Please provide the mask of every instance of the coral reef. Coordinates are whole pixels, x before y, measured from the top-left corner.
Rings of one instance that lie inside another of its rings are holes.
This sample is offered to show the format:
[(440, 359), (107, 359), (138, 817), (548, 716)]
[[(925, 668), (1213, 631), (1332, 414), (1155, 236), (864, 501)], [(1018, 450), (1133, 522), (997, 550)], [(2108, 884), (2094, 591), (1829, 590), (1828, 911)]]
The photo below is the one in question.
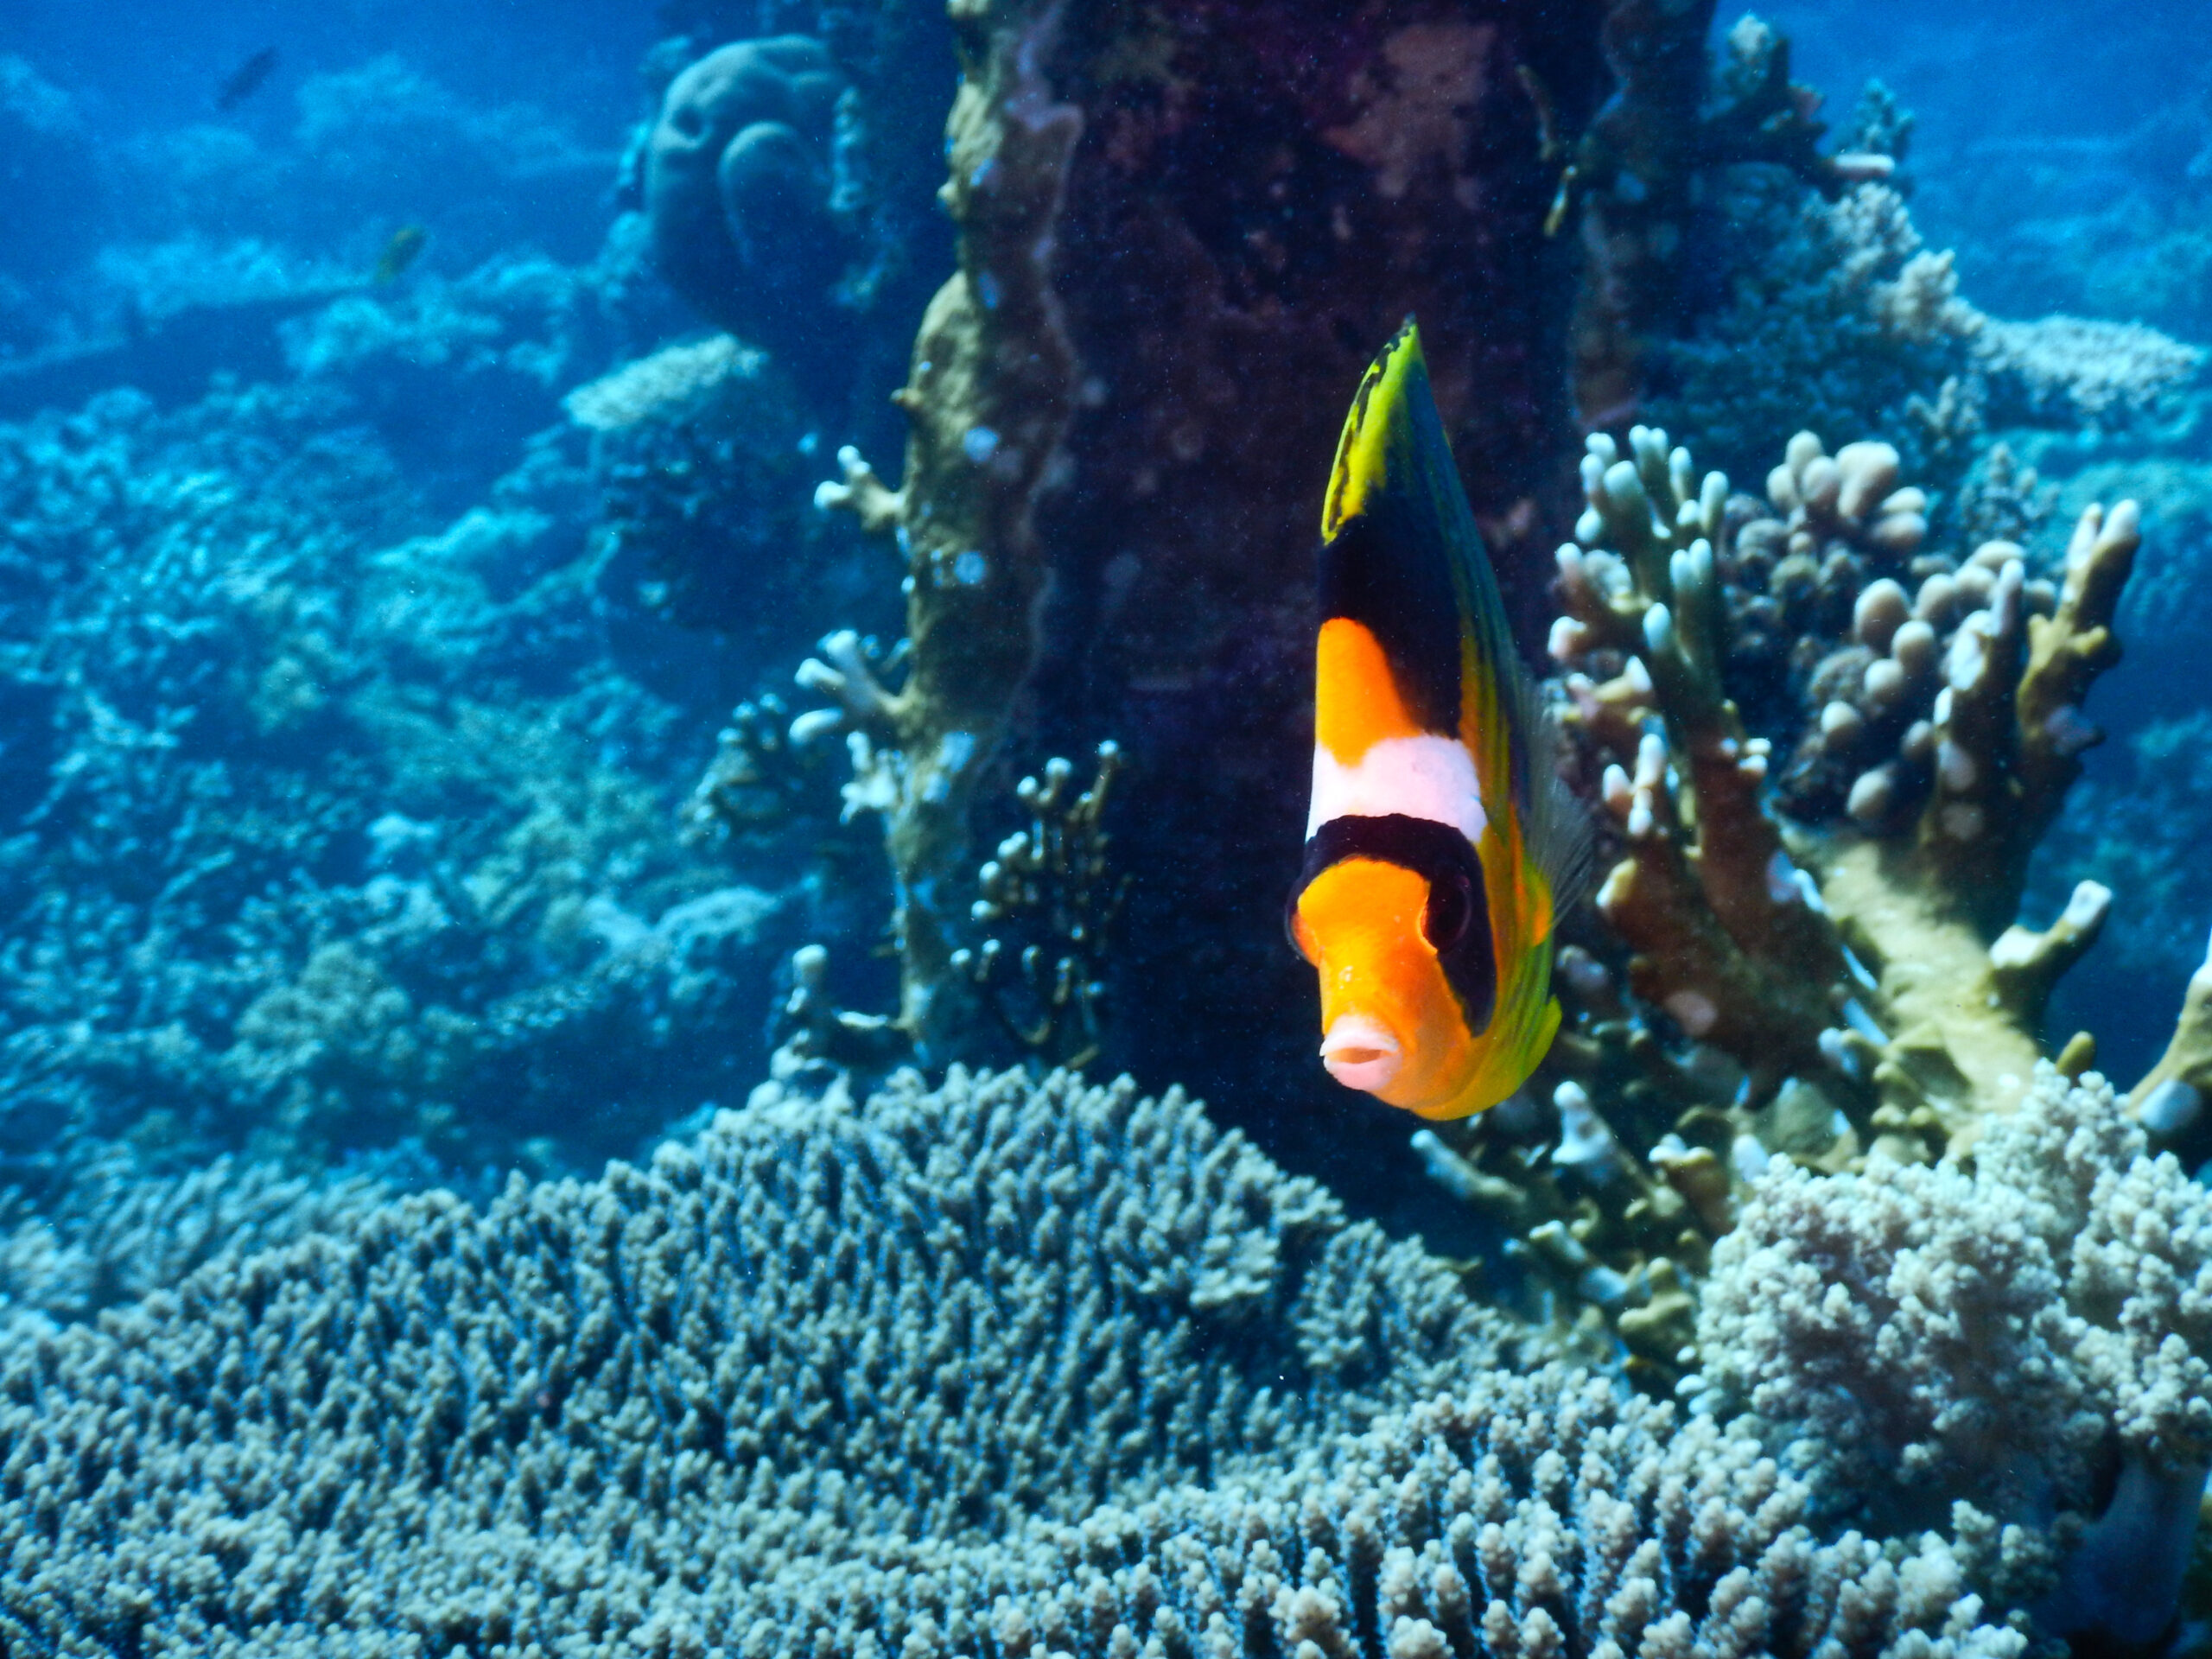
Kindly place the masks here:
[[(1593, 424), (1611, 424), (1634, 415), (1696, 435), (1702, 453), (1735, 476), (1751, 473), (1776, 435), (1797, 429), (1882, 431), (1901, 449), (1907, 472), (1941, 497), (1949, 494), (1988, 432), (2019, 423), (2058, 430), (2138, 429), (2167, 416), (2204, 361), (2202, 351), (2145, 327), (2055, 315), (2030, 321), (1999, 321), (1962, 296), (1954, 252), (1929, 249), (1914, 223), (1896, 167), (1910, 122), (1881, 95), (1863, 106), (1821, 199), (1772, 167), (1728, 167), (1712, 176), (1712, 217), (1681, 239), (1700, 257), (1700, 282), (1643, 342), (1638, 375), (1603, 399), (1583, 398)], [(1727, 35), (1720, 79), (1737, 87), (1765, 84), (1788, 43), (1749, 17)], [(2122, 257), (2115, 245), (2094, 248), (2093, 262)]]
[(1078, 1068), (1097, 1057), (1106, 988), (1101, 978), (1128, 879), (1116, 874), (1103, 821), (1109, 791), (1122, 763), (1119, 745), (1108, 741), (1096, 749), (1096, 770), (1090, 786), (1075, 792), (1073, 763), (1055, 756), (1037, 777), (1023, 779), (1014, 792), (1031, 823), (1007, 836), (979, 869), (973, 921), (989, 931), (979, 948), (956, 951), (951, 966), (972, 978), (1009, 1038), (1039, 1061)]
[[(2020, 1568), (2047, 1564), (2012, 1592), (2037, 1593), (2037, 1621), (2046, 1632), (2143, 1643), (2161, 1638), (2174, 1619), (2212, 1448), (2212, 1201), (2171, 1156), (2148, 1157), (2145, 1135), (2099, 1077), (2073, 1086), (2046, 1065), (2018, 1111), (1995, 1121), (1966, 1163), (1900, 1167), (1877, 1153), (1862, 1173), (1818, 1176), (1782, 1162), (1753, 1183), (1737, 1229), (1718, 1246), (1698, 1325), (1705, 1373), (1685, 1386), (1752, 1409), (1739, 1426), (1787, 1444), (1833, 1506), (1859, 1523), (1886, 1527), (1961, 1511), (2022, 1516), (2048, 1535), (2034, 1550), (2015, 1548)], [(2202, 1064), (2210, 978), (2194, 990), (2175, 1049)]]
[(1985, 1618), (1985, 1601), (1966, 1588), (1974, 1548), (1955, 1551), (1929, 1533), (1912, 1550), (1852, 1534), (1818, 1544), (1797, 1522), (1808, 1510), (1806, 1489), (1707, 1418), (1676, 1424), (1669, 1408), (1618, 1398), (1601, 1382), (1545, 1372), (1530, 1378), (1495, 1376), (1460, 1400), (1444, 1397), (1386, 1421), (1332, 1459), (1223, 1494), (1180, 1492), (1134, 1512), (1102, 1512), (1030, 1568), (1036, 1579), (1072, 1580), (1072, 1587), (1008, 1597), (995, 1622), (1002, 1637), (1069, 1630), (1075, 1652), (1136, 1651), (1135, 1631), (1149, 1624), (1160, 1649), (1197, 1626), (1199, 1650), (1224, 1656), (1281, 1650), (1433, 1659), (1456, 1653), (1578, 1656), (1783, 1652), (2012, 1656), (2026, 1648), (2020, 1632)]
[[(1319, 388), (1349, 385), (1409, 309), (1421, 315), (1444, 414), (1510, 583), (1533, 545), (1568, 411), (1550, 363), (1565, 350), (1572, 251), (1540, 234), (1558, 174), (1541, 159), (1537, 114), (1515, 70), (1533, 67), (1560, 123), (1579, 127), (1602, 99), (1605, 71), (1590, 29), (1565, 16), (1382, 8), (1348, 24), (1338, 8), (1205, 4), (1156, 15), (1002, 4), (957, 10), (966, 78), (951, 119), (945, 199), (960, 237), (961, 275), (932, 302), (900, 401), (912, 423), (904, 468), (878, 476), (855, 448), (823, 496), (895, 540), (909, 575), (906, 677), (837, 704), (865, 746), (863, 791), (887, 801), (906, 976), (903, 1014), (934, 1056), (956, 1052), (977, 1025), (952, 955), (981, 948), (968, 882), (1001, 775), (1031, 757), (1084, 754), (1110, 734), (1130, 757), (1116, 847), (1136, 879), (1105, 978), (1113, 1011), (1102, 1034), (1109, 1063), (1192, 1083), (1272, 1148), (1311, 1167), (1346, 1112), (1311, 1062), (1310, 1014), (1275, 921), (1303, 821), (1313, 525), (1341, 410)], [(1408, 1189), (1409, 1163), (1395, 1154), (1370, 1172), (1376, 1191)], [(1513, 601), (1532, 610), (1535, 584), (1519, 581)]]
[(2022, 316), (2050, 312), (2138, 321), (2186, 340), (2212, 342), (2212, 118), (2197, 81), (2184, 74), (2150, 90), (2126, 120), (2069, 132), (2035, 119), (2011, 131), (1984, 130), (1961, 139), (1920, 179), (1923, 213), (1951, 226), (1972, 259), (1976, 286), (1999, 310)]
[(352, 66), (306, 74), (294, 90), (289, 130), (257, 137), (232, 124), (192, 124), (133, 137), (118, 189), (126, 196), (128, 240), (157, 243), (222, 226), (278, 226), (286, 243), (366, 275), (393, 230), (407, 223), (424, 225), (431, 242), (426, 257), (450, 273), (525, 245), (563, 263), (590, 260), (603, 236), (602, 181), (613, 158), (608, 150), (580, 139), (560, 112), (517, 100), (480, 108), (407, 58), (391, 53)]
[[(2052, 988), (2104, 925), (2112, 891), (2084, 880), (2048, 929), (2016, 925), (2029, 860), (2098, 735), (2081, 711), (2091, 683), (2119, 654), (2111, 626), (2139, 538), (2133, 504), (2084, 512), (2056, 580), (2029, 579), (2021, 546), (1986, 542), (1963, 558), (1930, 541), (1926, 493), (1904, 483), (1896, 448), (1865, 441), (1829, 454), (1812, 433), (1793, 438), (1760, 499), (1736, 493), (1657, 430), (1637, 427), (1624, 455), (1608, 436), (1592, 436), (1583, 467), (1586, 510), (1558, 559), (1565, 614), (1551, 633), (1568, 721), (1613, 823), (1613, 862), (1581, 939), (1562, 953), (1560, 979), (1570, 1016), (1532, 1101), (1436, 1136), (1421, 1149), (1443, 1183), (1505, 1231), (1566, 1325), (1597, 1319), (1655, 1382), (1695, 1362), (1696, 1283), (1743, 1201), (1744, 1185), (1779, 1153), (1821, 1169), (1850, 1168), (1872, 1150), (1904, 1164), (1969, 1147), (1990, 1119), (2015, 1107), (2042, 1054), (2041, 1020)], [(2066, 1050), (2069, 1073), (2088, 1064), (2086, 1038)]]
[(908, 565), (909, 676), (895, 696), (850, 666), (835, 689), (852, 728), (856, 777), (882, 815), (898, 892), (897, 928), (905, 969), (900, 1017), (925, 1046), (950, 1035), (955, 1010), (940, 1003), (955, 946), (943, 897), (966, 836), (965, 813), (978, 767), (994, 747), (1034, 655), (1032, 615), (1044, 582), (1043, 554), (1032, 522), (1032, 499), (1058, 447), (1071, 404), (1072, 368), (1045, 259), (1064, 171), (1083, 123), (1077, 111), (1053, 102), (1033, 60), (1049, 19), (1012, 7), (957, 19), (963, 79), (946, 128), (951, 176), (944, 198), (959, 232), (959, 271), (932, 299), (914, 347), (912, 376), (896, 397), (912, 421), (902, 489), (893, 497), (855, 454), (844, 457), (846, 481), (826, 502), (852, 508), (868, 525), (894, 530)]
[(35, 1193), (76, 1166), (75, 1141), (132, 1136), (162, 1169), (251, 1144), (276, 1157), (420, 1135), (445, 1157), (601, 1158), (758, 1075), (756, 1021), (773, 965), (794, 941), (776, 933), (785, 903), (679, 844), (672, 814), (723, 694), (712, 678), (686, 702), (649, 688), (646, 660), (677, 645), (594, 583), (583, 458), (559, 435), (529, 449), (484, 504), (444, 525), (407, 489), (335, 376), (227, 394), (168, 417), (126, 393), (0, 435), (0, 513), (8, 524), (0, 613), (6, 804), (0, 892), (10, 945), (0, 961), (10, 1180)]
[(0, 1217), (0, 1346), (175, 1286), (218, 1256), (240, 1256), (282, 1246), (309, 1235), (341, 1231), (404, 1190), (423, 1184), (429, 1172), (420, 1154), (391, 1154), (322, 1177), (292, 1175), (274, 1166), (221, 1158), (182, 1175), (151, 1175), (128, 1148), (110, 1146), (88, 1156), (48, 1205), (33, 1206), (19, 1191), (8, 1194)]
[(2014, 1656), (2024, 1645), (1968, 1588), (1977, 1549), (1813, 1535), (1808, 1492), (1745, 1437), (1565, 1372), (1497, 1373), (1503, 1330), (1469, 1306), (1443, 1265), (1382, 1238), (1173, 1097), (958, 1075), (929, 1096), (908, 1076), (864, 1109), (764, 1099), (596, 1183), (512, 1187), (483, 1214), (436, 1195), (386, 1208), (346, 1234), (209, 1268), (140, 1309), (7, 1355), (0, 1376), (6, 1630), (48, 1652), (397, 1650), (420, 1644), (501, 1651), (798, 1652), (1337, 1653), (1586, 1655), (1763, 1651)]
[[(1707, 58), (1714, 9), (1711, 0), (1675, 6), (1629, 0), (1605, 8), (1603, 41), (1616, 87), (1570, 147), (1548, 132), (1547, 149), (1567, 151), (1564, 171), (1545, 229), (1557, 234), (1575, 208), (1586, 264), (1574, 332), (1576, 403), (1593, 424), (1609, 424), (1636, 407), (1653, 372), (1652, 350), (1694, 307), (1696, 257), (1703, 252), (1699, 200), (1728, 170), (1755, 168), (1767, 186), (1795, 194), (1808, 183), (1831, 200), (1853, 180), (1889, 175), (1890, 158), (1862, 152), (1823, 156), (1816, 148), (1827, 129), (1815, 118), (1818, 95), (1789, 79), (1789, 43), (1749, 15), (1726, 35), (1727, 60), (1716, 76)], [(1551, 127), (1551, 99), (1541, 77), (1524, 69), (1523, 81)]]
[(612, 558), (611, 577), (638, 581), (646, 602), (684, 626), (715, 630), (747, 657), (774, 658), (838, 620), (896, 615), (884, 593), (880, 557), (821, 514), (810, 512), (812, 443), (790, 384), (763, 353), (721, 335), (663, 349), (574, 391), (563, 400), (573, 421), (593, 434), (593, 467), (602, 489), (597, 530)]
[[(82, 302), (36, 322), (28, 253), (0, 272), (0, 409), (140, 377), (147, 385), (0, 435), (0, 1645), (66, 1654), (315, 1652), (1122, 1659), (1996, 1659), (2161, 1643), (2184, 1586), (2212, 1439), (2212, 1203), (2184, 1172), (2212, 1152), (2212, 971), (2189, 927), (2180, 1021), (2123, 1104), (2051, 997), (2099, 936), (2202, 912), (2184, 868), (2204, 722), (2170, 686), (2129, 712), (2137, 779), (2081, 781), (2121, 632), (2170, 644), (2204, 627), (2199, 471), (2152, 452), (2195, 418), (2204, 354), (2145, 327), (1984, 313), (1907, 213), (1909, 116), (1876, 88), (1832, 151), (1780, 37), (1747, 18), (1708, 62), (1709, 4), (1192, 0), (1173, 8), (666, 0), (611, 232), (593, 189), (609, 162), (531, 109), (473, 110), (398, 59), (304, 79), (289, 149), (275, 104), (101, 160), (124, 211)], [(1312, 528), (1341, 393), (1408, 309), (1427, 330), (1440, 404), (1524, 639), (1557, 572), (1556, 704), (1609, 870), (1556, 954), (1567, 1027), (1529, 1089), (1477, 1119), (1414, 1135), (1325, 1092), (1300, 967), (1277, 938), (1307, 774)], [(67, 99), (0, 57), (0, 161), (83, 142)], [(1049, 1068), (1122, 1064), (1233, 1091), (1219, 1111)], [(1745, 491), (1647, 423), (1573, 446), (1663, 408)], [(723, 333), (690, 337), (653, 270)], [(404, 224), (422, 262), (378, 260)]]
[[(1569, 681), (1583, 728), (1620, 763), (1605, 791), (1626, 827), (1630, 853), (1600, 893), (1600, 906), (1641, 963), (1634, 988), (1669, 1009), (1686, 1033), (1730, 1052), (1769, 1089), (1782, 1070), (1811, 1067), (1822, 1041), (1847, 1081), (1853, 1072), (1841, 1027), (1891, 1029), (1900, 1046), (1872, 1076), (1893, 1112), (1961, 1091), (1987, 1110), (2031, 1070), (2037, 1022), (2052, 984), (2101, 926), (2109, 893), (2085, 885), (2059, 923), (2039, 935), (2012, 927), (2031, 854), (2099, 735), (2081, 711), (2090, 684), (2119, 655), (2111, 626), (2140, 535), (2133, 503), (2083, 512), (2056, 582), (2028, 583), (2024, 550), (1995, 541), (1962, 558), (1924, 549), (1926, 495), (1900, 483), (1898, 452), (1877, 442), (1848, 445), (1831, 458), (1813, 434), (1799, 434), (1767, 482), (1768, 504), (1728, 494), (1718, 474), (1696, 486), (1688, 453), (1639, 428), (1630, 461), (1597, 437), (1584, 472), (1591, 505), (1560, 562), (1569, 616), (1553, 634), (1563, 662), (1607, 651), (1620, 670), (1603, 685), (1586, 673)], [(1787, 837), (1760, 802), (1774, 739), (1795, 735), (1795, 753), (1778, 780), (1777, 801), (1801, 833)], [(1748, 737), (1730, 690), (1761, 702), (1768, 737)], [(1741, 978), (1727, 943), (1768, 966), (1764, 988)], [(1677, 793), (1694, 799), (1694, 844), (1684, 847)], [(1667, 768), (1675, 754), (1688, 761), (1677, 791)], [(1777, 1028), (1792, 998), (1816, 999)]]
[(2145, 1128), (2164, 1144), (2183, 1146), (2194, 1150), (2203, 1146), (2208, 1128), (2205, 1109), (2212, 1098), (2212, 946), (2209, 946), (2205, 961), (2188, 982), (2182, 1015), (2164, 1054), (2133, 1090), (2130, 1102)]

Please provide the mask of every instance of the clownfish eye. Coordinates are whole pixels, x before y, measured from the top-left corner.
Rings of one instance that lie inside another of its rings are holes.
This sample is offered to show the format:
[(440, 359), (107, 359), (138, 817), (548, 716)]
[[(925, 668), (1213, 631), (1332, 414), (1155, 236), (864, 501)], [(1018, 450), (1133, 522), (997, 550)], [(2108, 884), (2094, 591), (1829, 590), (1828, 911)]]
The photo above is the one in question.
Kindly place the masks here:
[(1440, 955), (1453, 949), (1465, 938), (1472, 919), (1473, 906), (1465, 876), (1452, 872), (1433, 879), (1421, 923), (1421, 933), (1433, 950)]

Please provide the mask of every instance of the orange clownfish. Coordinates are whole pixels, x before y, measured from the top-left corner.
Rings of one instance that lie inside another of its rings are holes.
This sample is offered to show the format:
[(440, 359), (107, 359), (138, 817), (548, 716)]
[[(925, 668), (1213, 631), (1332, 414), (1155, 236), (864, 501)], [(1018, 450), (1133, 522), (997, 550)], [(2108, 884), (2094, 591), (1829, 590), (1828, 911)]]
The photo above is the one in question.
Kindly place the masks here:
[(1340, 438), (1323, 513), (1313, 788), (1304, 862), (1287, 917), (1294, 944), (1319, 971), (1324, 1065), (1340, 1082), (1428, 1119), (1457, 1118), (1488, 1109), (1519, 1088), (1548, 1050), (1561, 1015), (1548, 990), (1555, 912), (1570, 899), (1583, 860), (1582, 823), (1556, 779), (1554, 729), (1516, 652), (1497, 588), (1434, 404), (1417, 333), (1410, 319), (1365, 373)]

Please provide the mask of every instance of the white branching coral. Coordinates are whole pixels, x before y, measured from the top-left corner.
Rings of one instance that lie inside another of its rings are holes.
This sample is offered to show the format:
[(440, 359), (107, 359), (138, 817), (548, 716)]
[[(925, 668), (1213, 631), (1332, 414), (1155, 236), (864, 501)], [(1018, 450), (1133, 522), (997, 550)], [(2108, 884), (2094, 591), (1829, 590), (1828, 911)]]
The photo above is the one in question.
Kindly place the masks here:
[(1816, 1177), (1781, 1160), (1751, 1186), (1736, 1230), (1716, 1247), (1698, 1332), (1712, 1403), (1741, 1402), (1811, 1459), (1832, 1465), (1872, 1508), (1911, 1504), (1915, 1491), (1990, 1503), (1999, 1511), (2088, 1508), (2099, 1476), (2121, 1459), (2163, 1471), (2197, 1469), (2212, 1455), (2212, 1194), (2193, 1184), (2172, 1156), (2149, 1157), (2143, 1134), (2100, 1077), (2073, 1085), (2044, 1066), (2018, 1112), (1996, 1119), (1970, 1152), (1931, 1166), (1902, 1166), (1877, 1154), (1862, 1173)]

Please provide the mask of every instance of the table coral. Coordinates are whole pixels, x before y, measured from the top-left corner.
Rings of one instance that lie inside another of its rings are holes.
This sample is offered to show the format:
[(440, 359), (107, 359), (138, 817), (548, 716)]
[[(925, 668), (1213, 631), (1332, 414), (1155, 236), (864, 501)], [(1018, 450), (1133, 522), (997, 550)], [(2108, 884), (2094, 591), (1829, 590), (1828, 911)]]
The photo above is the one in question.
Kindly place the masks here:
[(1770, 1651), (2013, 1659), (2024, 1645), (1970, 1588), (1975, 1550), (1810, 1531), (1808, 1491), (1743, 1435), (1567, 1373), (1493, 1371), (1512, 1344), (1436, 1261), (1352, 1223), (1311, 1182), (1287, 1178), (1179, 1096), (960, 1075), (928, 1095), (910, 1075), (864, 1109), (765, 1099), (639, 1168), (614, 1165), (599, 1182), (513, 1186), (483, 1214), (436, 1195), (387, 1208), (347, 1234), (203, 1270), (167, 1297), (0, 1359), (0, 1619), (11, 1640), (58, 1653), (363, 1651), (870, 1653), (1266, 1654), (1585, 1656)]
[[(769, 1618), (791, 1651), (817, 1629), (848, 1652), (862, 1628), (895, 1642), (933, 1616), (948, 1649), (971, 1647), (995, 1592), (990, 1536), (1076, 1522), (1096, 1506), (1270, 1462), (1480, 1373), (1508, 1338), (1440, 1263), (1353, 1223), (1312, 1182), (1287, 1179), (1182, 1097), (960, 1076), (928, 1095), (911, 1076), (863, 1110), (769, 1101), (722, 1117), (702, 1139), (590, 1184), (514, 1185), (483, 1215), (442, 1195), (407, 1202), (342, 1236), (207, 1270), (102, 1334), (86, 1328), (0, 1360), (0, 1525), (11, 1541), (5, 1606), (13, 1639), (69, 1652), (130, 1633), (151, 1649), (381, 1630), (445, 1644), (619, 1640), (673, 1622), (719, 1645)], [(141, 1478), (118, 1483), (64, 1448), (133, 1459)], [(94, 1400), (121, 1386), (133, 1427), (118, 1435)], [(245, 1526), (204, 1507), (219, 1490)], [(171, 1442), (162, 1424), (201, 1425)]]

